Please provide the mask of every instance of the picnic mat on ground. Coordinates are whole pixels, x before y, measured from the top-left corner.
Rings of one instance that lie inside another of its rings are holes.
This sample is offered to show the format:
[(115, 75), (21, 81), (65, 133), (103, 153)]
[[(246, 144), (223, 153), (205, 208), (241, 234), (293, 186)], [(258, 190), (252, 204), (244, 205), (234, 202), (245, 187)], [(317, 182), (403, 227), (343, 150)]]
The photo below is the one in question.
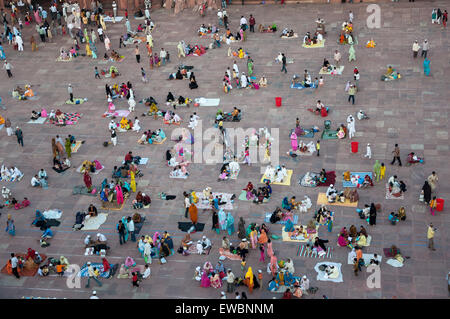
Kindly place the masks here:
[(201, 106), (209, 106), (214, 107), (219, 106), (220, 102), (220, 98), (206, 98), (202, 97), (200, 98), (196, 98), (194, 99), (194, 103), (198, 103), (200, 107)]
[[(83, 225), (84, 223), (84, 228), (83, 226), (82, 230), (95, 230), (99, 229), (102, 224), (106, 221), (108, 214), (104, 213), (99, 213), (98, 215), (94, 217), (90, 217), (85, 219)], [(88, 217), (90, 215), (86, 216)]]
[(56, 57), (56, 62), (69, 62), (73, 61), (74, 58), (70, 57), (67, 59), (63, 59), (60, 55), (57, 59)]
[[(20, 276), (34, 276), (37, 272), (39, 268), (39, 265), (33, 263), (33, 266), (28, 266), (32, 264), (28, 262), (25, 262), (24, 267), (21, 271), (19, 269), (19, 271)], [(8, 272), (7, 265), (7, 264), (1, 269), (0, 273), (12, 275), (12, 269), (11, 272)], [(27, 254), (24, 254), (16, 253), (15, 256), (25, 258)], [(40, 255), (42, 259), (42, 263), (47, 257), (48, 256), (44, 254), (40, 254)]]
[(235, 254), (233, 254), (229, 251), (227, 250), (226, 252), (223, 248), (219, 248), (219, 253), (221, 256), (225, 256), (227, 258), (231, 260), (241, 260), (241, 257), (239, 255)]
[[(192, 226), (193, 225), (192, 222), (178, 222), (178, 229), (179, 229), (184, 232), (187, 232)], [(196, 226), (196, 231), (199, 232), (203, 231), (205, 224), (201, 223), (197, 223)]]
[(307, 48), (319, 48), (324, 47), (325, 41), (325, 39), (324, 39), (319, 43), (308, 45), (307, 45), (303, 43), (302, 46), (302, 47)]
[(144, 217), (141, 217), (141, 223), (134, 223), (135, 229), (135, 234), (139, 234), (141, 230), (146, 219), (145, 215)]
[[(233, 205), (231, 201), (231, 197), (234, 195), (229, 193), (224, 193), (212, 192), (213, 198), (214, 198), (221, 195), (222, 197), (222, 201), (226, 202), (227, 203), (219, 206), (219, 207), (224, 209), (225, 210), (231, 210), (233, 209)], [(209, 200), (204, 202), (203, 201), (203, 192), (200, 191), (195, 193), (199, 195), (197, 195), (199, 200), (197, 204), (196, 205), (198, 209), (210, 209), (213, 207), (212, 206), (209, 202)]]
[[(110, 274), (111, 269), (106, 272), (104, 270), (103, 263), (91, 263), (91, 266), (98, 269), (100, 273), (100, 277), (103, 278), (107, 278), (111, 275)], [(88, 272), (88, 268), (87, 264), (84, 264), (81, 269), (78, 273), (77, 277), (87, 277), (89, 276)]]
[(106, 202), (102, 201), (102, 204), (101, 208), (103, 209), (110, 210), (122, 210), (127, 200), (125, 197), (123, 202), (119, 207), (118, 205), (116, 200), (115, 199), (112, 203), (110, 202)]
[[(66, 125), (73, 125), (77, 124), (79, 120), (83, 115), (84, 114), (78, 113), (64, 113), (64, 120)], [(54, 121), (53, 123), (49, 122), (47, 123), (57, 125), (59, 124), (58, 121)]]
[(327, 247), (326, 254), (320, 256), (316, 253), (313, 253), (313, 250), (308, 250), (306, 245), (299, 245), (299, 247), (297, 251), (297, 255), (298, 257), (317, 258), (319, 259), (332, 258), (333, 248), (334, 247)]
[(372, 172), (350, 172), (350, 181), (343, 181), (343, 187), (345, 187), (354, 188), (358, 186), (358, 180), (356, 176), (360, 176), (359, 177), (364, 179), (365, 177), (365, 176), (369, 175), (370, 178), (373, 179)]
[(314, 138), (315, 132), (313, 129), (305, 129), (303, 130), (306, 134), (299, 136), (301, 138)]
[[(78, 185), (73, 187), (72, 195), (82, 195), (93, 196), (97, 196), (97, 192), (94, 194), (93, 195), (90, 191), (89, 193), (88, 190), (84, 185)], [(101, 189), (101, 186), (99, 186), (99, 187), (95, 189)]]
[(72, 153), (76, 153), (79, 149), (81, 147), (82, 143), (81, 141), (76, 141), (76, 144), (71, 146), (71, 151)]
[[(104, 18), (104, 22), (113, 22), (113, 18), (108, 16), (105, 16)], [(114, 18), (115, 22), (119, 22), (123, 20), (125, 18), (121, 16), (117, 16)]]
[[(238, 199), (244, 201), (253, 201), (251, 200), (247, 200), (246, 196), (247, 194), (247, 192), (243, 190), (242, 190), (240, 195), (239, 195)], [(264, 198), (263, 203), (268, 203), (270, 199), (271, 198)]]
[(391, 258), (386, 261), (386, 263), (392, 266), (397, 268), (402, 267), (403, 267), (403, 263), (402, 263), (396, 259)]
[(86, 101), (88, 100), (85, 98), (74, 98), (73, 101), (70, 101), (70, 99), (65, 102), (67, 104), (81, 104), (85, 102)]
[[(272, 214), (273, 213), (266, 213), (265, 216), (264, 222), (266, 223), (270, 223), (270, 218)], [(294, 215), (293, 220), (293, 224), (297, 224), (298, 222), (298, 215)], [(286, 221), (281, 221), (283, 220), (276, 222), (276, 224), (282, 224), (282, 225), (286, 224)]]
[(400, 197), (396, 197), (392, 195), (389, 191), (389, 184), (386, 184), (386, 199), (398, 199), (403, 200), (404, 198), (404, 193), (402, 193)]
[[(308, 234), (305, 239), (301, 240), (297, 239), (291, 239), (289, 236), (288, 232), (284, 232), (285, 226), (283, 226), (282, 231), (282, 240), (288, 242), (307, 242), (310, 237), (313, 241), (318, 236), (318, 232), (319, 226), (316, 226), (316, 233), (312, 234)], [(303, 225), (303, 229), (305, 229), (308, 227), (305, 225)], [(294, 225), (294, 227), (299, 227), (299, 225)]]
[(345, 201), (344, 203), (340, 202), (329, 203), (327, 198), (326, 193), (320, 193), (318, 194), (317, 205), (325, 204), (323, 205), (345, 206), (343, 207), (356, 207), (358, 206), (358, 202), (355, 202), (351, 203), (349, 199), (345, 199)]
[(104, 112), (103, 117), (113, 117), (111, 116), (120, 117), (126, 117), (131, 113), (127, 110), (118, 110), (113, 113)]
[[(100, 173), (98, 172), (100, 172), (106, 167), (102, 166), (102, 168), (92, 173), (91, 171), (90, 174), (94, 174), (95, 175)], [(76, 170), (76, 172), (81, 173), (79, 174), (84, 174), (84, 171), (83, 173), (81, 172), (82, 166), (81, 164)]]
[(149, 158), (141, 158), (139, 164), (140, 165), (146, 165), (148, 162)]
[[(363, 257), (362, 257), (365, 263), (365, 265), (369, 265), (371, 259), (374, 259), (374, 254), (365, 254), (364, 252)], [(353, 264), (353, 259), (351, 257), (351, 252), (349, 252), (348, 255), (348, 264)], [(378, 254), (377, 255), (377, 260), (381, 263), (382, 260), (382, 256)]]
[[(319, 74), (322, 75), (331, 75), (331, 73), (333, 70), (335, 66), (333, 65), (331, 65), (331, 68), (333, 68), (329, 71), (323, 71), (323, 68), (320, 69)], [(339, 76), (340, 75), (341, 75), (345, 67), (344, 66), (340, 66), (340, 67), (336, 69)]]
[[(199, 251), (198, 251), (196, 243), (195, 243), (190, 246), (189, 245), (188, 252), (190, 254), (199, 255)], [(209, 255), (212, 247), (210, 247), (208, 248), (203, 250), (203, 251), (205, 255)]]
[(45, 117), (41, 117), (36, 120), (31, 120), (26, 123), (35, 124), (42, 124), (48, 119)]
[(310, 88), (316, 88), (314, 87), (316, 86), (312, 85), (309, 87), (304, 87), (301, 83), (297, 83), (295, 84), (291, 84), (290, 88), (293, 89), (293, 88), (301, 90), (301, 89)]
[(57, 219), (61, 218), (63, 212), (61, 210), (57, 209), (50, 209), (52, 210), (47, 210), (42, 213), (43, 216), (47, 219)]
[(160, 145), (164, 144), (164, 143), (167, 139), (167, 137), (166, 137), (160, 142), (155, 142), (154, 140), (152, 144)]
[[(293, 170), (289, 170), (288, 168), (287, 172), (287, 175), (284, 180), (285, 181), (281, 183), (275, 182), (275, 181), (270, 184), (274, 185), (277, 185), (290, 186), (291, 182), (291, 178), (293, 174)], [(260, 181), (261, 184), (265, 184), (264, 179), (268, 179), (267, 178), (264, 173)]]
[(327, 171), (326, 174), (326, 179), (325, 183), (320, 183), (316, 186), (323, 187), (327, 187), (331, 185), (331, 184), (335, 185), (336, 178), (336, 174), (335, 171)]
[[(387, 257), (393, 257), (391, 258), (395, 257), (391, 252), (391, 248), (383, 248), (383, 252), (386, 258)], [(401, 253), (399, 249), (397, 247), (397, 253)]]
[[(317, 276), (316, 280), (323, 281), (342, 282), (343, 282), (343, 276), (341, 270), (341, 263), (327, 262), (320, 262), (316, 264), (314, 268), (316, 271), (317, 272)], [(319, 270), (319, 266), (322, 265), (332, 265), (336, 268), (338, 269), (339, 274), (337, 278), (333, 278), (333, 279), (325, 277), (326, 273), (323, 271)]]
[(329, 129), (330, 130), (324, 129), (324, 131), (322, 133), (322, 138), (323, 140), (334, 139), (338, 139), (337, 135), (338, 131), (333, 130)]
[(169, 178), (176, 179), (187, 179), (188, 177), (188, 175), (178, 176), (173, 176), (169, 174)]

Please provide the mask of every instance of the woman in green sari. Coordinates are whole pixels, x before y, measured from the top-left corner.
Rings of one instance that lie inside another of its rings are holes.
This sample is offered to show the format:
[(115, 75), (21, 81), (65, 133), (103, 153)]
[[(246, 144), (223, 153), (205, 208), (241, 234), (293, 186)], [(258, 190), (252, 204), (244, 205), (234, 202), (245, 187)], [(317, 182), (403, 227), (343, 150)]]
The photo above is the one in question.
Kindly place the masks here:
[(380, 177), (381, 169), (381, 163), (380, 165), (379, 160), (376, 160), (375, 165), (373, 167), (373, 171), (376, 177), (376, 181), (378, 182)]
[(248, 63), (248, 76), (251, 76), (253, 73), (253, 61), (249, 56)]
[(66, 138), (65, 143), (65, 150), (67, 154), (67, 157), (70, 158), (71, 158), (71, 143), (69, 138)]

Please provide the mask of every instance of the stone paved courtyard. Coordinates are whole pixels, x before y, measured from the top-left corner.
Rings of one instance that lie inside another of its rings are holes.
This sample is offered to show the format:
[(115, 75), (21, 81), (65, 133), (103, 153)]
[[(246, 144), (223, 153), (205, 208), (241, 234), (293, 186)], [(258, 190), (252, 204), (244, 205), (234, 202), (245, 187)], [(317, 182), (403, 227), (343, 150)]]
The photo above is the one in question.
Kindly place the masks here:
[[(176, 45), (181, 39), (191, 44), (208, 44), (210, 40), (197, 37), (196, 32), (201, 23), (218, 23), (215, 13), (209, 11), (203, 19), (187, 10), (175, 18), (162, 8), (151, 13), (157, 27), (153, 33), (155, 53), (163, 47), (171, 52), (171, 64), (150, 71), (145, 46), (141, 44), (141, 65), (136, 63), (132, 47), (117, 50), (126, 57), (122, 63), (115, 63), (121, 74), (117, 83), (132, 81), (137, 100), (153, 95), (161, 105), (169, 91), (187, 97), (220, 97), (220, 109), (231, 110), (234, 105), (242, 109), (244, 119), (239, 123), (226, 123), (224, 127), (258, 128), (263, 126), (280, 129), (280, 163), (294, 170), (290, 186), (273, 186), (273, 198), (263, 206), (235, 200), (233, 212), (236, 230), (240, 215), (248, 222), (263, 223), (265, 212), (272, 212), (286, 196), (311, 197), (313, 210), (299, 215), (304, 225), (312, 216), (319, 189), (300, 187), (297, 179), (308, 171), (336, 170), (338, 190), (342, 188), (342, 172), (347, 171), (371, 171), (376, 158), (387, 165), (386, 179), (395, 174), (409, 187), (403, 200), (385, 200), (385, 182), (379, 182), (371, 189), (359, 191), (359, 207), (375, 202), (383, 205), (375, 226), (364, 225), (374, 240), (365, 252), (382, 254), (382, 249), (395, 244), (409, 257), (402, 268), (390, 267), (383, 256), (380, 290), (367, 288), (365, 271), (355, 278), (347, 259), (348, 249), (335, 246), (338, 233), (343, 226), (362, 225), (354, 208), (332, 206), (336, 220), (331, 234), (322, 226), (318, 234), (334, 249), (332, 257), (326, 260), (342, 263), (343, 283), (317, 281), (314, 267), (319, 260), (296, 256), (299, 244), (275, 240), (273, 246), (279, 259), (293, 258), (297, 275), (307, 275), (312, 285), (320, 288), (317, 294), (305, 298), (319, 298), (324, 294), (331, 298), (448, 298), (446, 275), (450, 268), (448, 207), (434, 217), (418, 199), (424, 180), (435, 169), (440, 180), (436, 195), (448, 201), (450, 172), (445, 161), (449, 158), (448, 121), (449, 87), (444, 75), (450, 73), (448, 31), (431, 24), (431, 10), (435, 7), (448, 10), (447, 1), (381, 4), (382, 26), (379, 30), (366, 27), (366, 4), (292, 5), (283, 6), (263, 5), (246, 6), (234, 5), (228, 8), (232, 32), (237, 30), (240, 16), (254, 14), (257, 25), (276, 23), (280, 29), (288, 27), (300, 34), (298, 39), (280, 39), (279, 34), (249, 33), (246, 42), (232, 44), (233, 50), (242, 46), (254, 60), (256, 78), (266, 75), (270, 86), (257, 90), (233, 90), (226, 95), (222, 90), (222, 76), (227, 66), (232, 67), (233, 59), (227, 57), (228, 45), (199, 57), (190, 56), (180, 62), (176, 56)], [(92, 175), (94, 185), (109, 177), (114, 165), (118, 165), (128, 151), (151, 159), (143, 169), (144, 177), (137, 180), (137, 189), (151, 195), (152, 207), (139, 211), (148, 218), (140, 234), (168, 231), (173, 236), (176, 249), (185, 234), (177, 229), (177, 221), (185, 221), (182, 192), (186, 190), (202, 191), (207, 185), (218, 191), (239, 194), (250, 180), (256, 185), (261, 177), (260, 166), (242, 166), (237, 181), (217, 182), (220, 165), (193, 164), (189, 167), (190, 177), (186, 180), (168, 179), (169, 170), (164, 163), (164, 152), (175, 143), (167, 142), (163, 145), (137, 145), (139, 133), (118, 133), (118, 146), (104, 148), (101, 143), (109, 140), (108, 119), (101, 116), (107, 108), (104, 93), (105, 84), (114, 83), (109, 79), (94, 80), (94, 67), (105, 68), (112, 64), (83, 57), (69, 63), (55, 62), (59, 48), (72, 46), (70, 37), (54, 37), (53, 43), (39, 44), (39, 51), (31, 52), (29, 40), (32, 31), (38, 41), (33, 27), (24, 27), (25, 51), (19, 54), (6, 44), (6, 54), (13, 67), (14, 78), (8, 79), (5, 71), (1, 73), (0, 94), (8, 110), (0, 110), (0, 114), (11, 119), (13, 126), (19, 125), (24, 133), (24, 148), (19, 147), (14, 137), (7, 137), (5, 128), (0, 131), (0, 163), (15, 165), (26, 175), (19, 183), (0, 182), (11, 189), (16, 198), (29, 197), (32, 206), (18, 211), (1, 209), (0, 223), (5, 226), (8, 212), (12, 214), (16, 225), (16, 235), (13, 239), (4, 230), (0, 234), (0, 261), (4, 266), (11, 252), (24, 252), (31, 247), (48, 256), (66, 256), (71, 263), (82, 265), (87, 261), (100, 262), (99, 256), (84, 257), (83, 240), (87, 233), (94, 235), (98, 232), (72, 231), (76, 211), (86, 210), (91, 202), (100, 207), (100, 198), (72, 195), (72, 186), (82, 184), (82, 175), (74, 171), (83, 161), (97, 159), (107, 167), (99, 175)], [(0, 298), (19, 298), (26, 296), (73, 298), (88, 298), (94, 288), (100, 298), (217, 298), (224, 289), (202, 288), (192, 279), (195, 267), (209, 260), (215, 265), (224, 231), (219, 236), (211, 230), (211, 212), (199, 210), (199, 222), (206, 223), (205, 231), (191, 236), (195, 241), (205, 234), (214, 242), (210, 256), (170, 256), (166, 265), (152, 264), (152, 276), (137, 288), (132, 288), (130, 280), (116, 278), (102, 281), (104, 286), (85, 289), (83, 280), (81, 289), (68, 289), (65, 280), (57, 277), (23, 277), (19, 280), (12, 276), (0, 274)], [(370, 121), (357, 121), (355, 140), (360, 143), (359, 154), (350, 154), (350, 140), (327, 140), (321, 142), (321, 156), (292, 159), (285, 154), (291, 148), (288, 136), (298, 116), (303, 127), (323, 126), (323, 119), (306, 111), (319, 99), (332, 108), (329, 118), (333, 127), (346, 122), (347, 116), (363, 109), (370, 115)], [(332, 62), (335, 48), (341, 51), (345, 67), (343, 75), (334, 77), (324, 75), (325, 85), (317, 91), (289, 89), (292, 74), (302, 74), (306, 68), (315, 78), (325, 56)], [(122, 216), (134, 213), (129, 199), (122, 211), (108, 211), (108, 219), (98, 230), (107, 236), (111, 247), (107, 257), (111, 263), (123, 263), (125, 256), (132, 256), (139, 264), (143, 264), (134, 242), (119, 246), (115, 225)], [(66, 137), (69, 133), (86, 142), (71, 158), (73, 168), (60, 175), (51, 169), (51, 138), (57, 134)], [(40, 229), (30, 226), (36, 209), (43, 210), (59, 207), (63, 212), (60, 227), (53, 228), (55, 235), (49, 248), (39, 248)], [(32, 111), (43, 107), (48, 110), (59, 108), (64, 112), (80, 112), (84, 115), (76, 126), (57, 127), (47, 124), (26, 124)], [(348, 47), (339, 46), (336, 41), (342, 22), (347, 19), (349, 9), (355, 13), (355, 30), (359, 43), (356, 47), (357, 62), (348, 63)], [(327, 31), (325, 48), (303, 49), (300, 42), (305, 32), (314, 30), (317, 15), (325, 19)], [(186, 81), (166, 81), (169, 73), (174, 72), (178, 63), (193, 65), (199, 88), (191, 92)], [(425, 37), (430, 43), (431, 77), (424, 77), (421, 57), (413, 61), (411, 49), (414, 39), (421, 44)], [(408, 167), (390, 166), (394, 143), (399, 143), (403, 163), (411, 150), (426, 158), (425, 164)], [(202, 118), (204, 130), (212, 125), (217, 108), (209, 107), (176, 109), (185, 121), (194, 110)], [(12, 87), (31, 83), (39, 99), (35, 101), (18, 101), (11, 98)], [(353, 80), (352, 71), (356, 65), (362, 76), (354, 107), (347, 102), (346, 81)], [(136, 110), (142, 128), (154, 130), (163, 127), (162, 121), (140, 115), (148, 109), (137, 103)], [(30, 179), (42, 167), (49, 173), (49, 190), (31, 188)], [(125, 32), (125, 24), (106, 23), (113, 49), (118, 49), (120, 34)], [(266, 263), (259, 262), (259, 252), (251, 249), (247, 264), (255, 270), (264, 269), (264, 284), (271, 278), (265, 271)], [(395, 226), (389, 225), (388, 214), (402, 206), (406, 207), (407, 219)], [(380, 77), (390, 64), (404, 75), (400, 81), (381, 82)], [(426, 231), (429, 221), (437, 227), (434, 253), (426, 248)], [(72, 83), (75, 97), (87, 97), (89, 102), (79, 105), (66, 105), (68, 83)], [(281, 73), (274, 59), (280, 51), (296, 62), (287, 65), (288, 74)], [(280, 298), (264, 289), (252, 293), (249, 298)], [(226, 260), (225, 264), (237, 275), (241, 273), (239, 261)], [(156, 194), (163, 191), (177, 196), (175, 201), (161, 201)], [(372, 144), (372, 160), (363, 158), (366, 143)], [(140, 81), (140, 66), (148, 72), (149, 84)], [(281, 236), (281, 224), (268, 225), (272, 233)], [(364, 45), (371, 37), (377, 42), (376, 49), (367, 49)], [(282, 108), (276, 108), (273, 100), (277, 95), (283, 98)], [(103, 57), (105, 47), (97, 42), (98, 56)], [(126, 101), (116, 103), (116, 109), (128, 109)], [(168, 137), (175, 127), (164, 125)], [(246, 70), (245, 63), (238, 61), (239, 70)], [(136, 28), (138, 20), (131, 19), (132, 27)], [(238, 243), (236, 232), (230, 241)]]

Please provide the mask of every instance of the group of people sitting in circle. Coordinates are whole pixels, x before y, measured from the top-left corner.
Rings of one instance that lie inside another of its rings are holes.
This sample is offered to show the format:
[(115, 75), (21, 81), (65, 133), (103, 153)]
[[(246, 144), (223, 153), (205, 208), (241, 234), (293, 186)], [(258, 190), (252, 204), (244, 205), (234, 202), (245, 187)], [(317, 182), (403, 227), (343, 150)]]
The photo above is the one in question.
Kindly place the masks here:
[(291, 29), (290, 31), (288, 28), (284, 28), (281, 33), (280, 37), (294, 37), (295, 35), (294, 31)]
[(271, 183), (275, 182), (278, 183), (283, 183), (285, 179), (288, 175), (287, 169), (286, 169), (285, 165), (279, 165), (275, 168), (271, 166), (273, 165), (268, 165), (265, 171), (265, 177), (264, 182), (268, 181)]
[(394, 80), (401, 79), (402, 77), (400, 73), (394, 69), (393, 70), (392, 66), (388, 66), (388, 68), (385, 74), (383, 76), (382, 74), (381, 80), (384, 81)]
[(315, 32), (314, 36), (312, 38), (310, 32), (307, 32), (304, 37), (303, 40), (303, 44), (308, 46), (322, 43), (323, 39), (323, 35), (319, 32)]
[(167, 124), (181, 124), (181, 117), (177, 114), (176, 113), (171, 111), (172, 110), (169, 110), (164, 113), (164, 123)]
[(217, 111), (215, 120), (215, 124), (221, 125), (220, 124), (221, 121), (228, 122), (239, 122), (241, 119), (241, 110), (236, 107), (234, 107), (232, 112), (225, 112), (225, 113), (220, 109)]
[(327, 225), (327, 224), (332, 222), (333, 217), (334, 213), (328, 209), (325, 205), (322, 204), (321, 206), (316, 213), (315, 212), (314, 218), (317, 224), (322, 225)]
[(353, 33), (352, 35), (353, 30), (353, 26), (352, 22), (348, 22), (344, 21), (342, 25), (341, 32), (339, 39), (339, 43), (342, 44), (354, 44)]
[(20, 181), (23, 177), (24, 176), (23, 174), (18, 168), (14, 166), (9, 169), (4, 165), (2, 165), (1, 170), (1, 180), (4, 181)]
[(339, 233), (338, 240), (338, 245), (342, 247), (347, 247), (351, 249), (358, 249), (358, 247), (362, 247), (367, 245), (367, 240), (368, 236), (367, 230), (362, 226), (360, 226), (360, 230), (358, 231), (355, 225), (351, 225), (349, 232), (346, 227), (343, 227)]
[(138, 141), (139, 144), (146, 144), (161, 143), (167, 137), (162, 129), (158, 129), (152, 132), (151, 130), (145, 131), (141, 137)]
[(49, 186), (48, 185), (47, 181), (48, 177), (47, 172), (43, 169), (41, 169), (31, 180), (31, 186), (34, 187), (41, 187), (45, 189)]
[(135, 200), (132, 202), (134, 210), (135, 209), (141, 209), (145, 207), (149, 207), (150, 203), (151, 205), (151, 200), (150, 196), (140, 191), (138, 191)]
[[(180, 95), (177, 100), (171, 92), (169, 92), (166, 98), (166, 105), (168, 106), (172, 105), (175, 110), (177, 106), (181, 106), (185, 105), (190, 108), (190, 104), (192, 103), (192, 100), (188, 98), (186, 98)], [(190, 75), (193, 76), (193, 73)]]
[(400, 197), (404, 194), (403, 193), (407, 191), (406, 185), (403, 181), (399, 181), (397, 177), (397, 175), (392, 175), (388, 180), (388, 189), (390, 194), (395, 197)]
[(264, 186), (256, 188), (251, 182), (248, 182), (247, 186), (243, 189), (246, 193), (246, 199), (250, 201), (252, 201), (257, 204), (260, 204), (264, 202), (264, 200), (269, 200), (272, 194), (272, 188), (269, 181), (266, 181)]
[(274, 24), (270, 25), (272, 26), (264, 27), (261, 23), (258, 27), (258, 31), (262, 33), (273, 33), (277, 31), (277, 26), (275, 22)]
[(111, 54), (110, 58), (106, 52), (105, 51), (104, 60), (108, 60), (112, 62), (122, 61), (120, 60), (123, 59), (123, 56), (120, 56), (115, 50), (111, 50)]
[(208, 26), (207, 26), (204, 24), (202, 24), (198, 30), (198, 32), (197, 32), (199, 36), (205, 36), (205, 35), (218, 32), (220, 30), (214, 25), (208, 24)]
[(329, 203), (341, 202), (345, 202), (345, 200), (344, 191), (342, 191), (338, 192), (332, 183), (328, 188), (326, 192), (327, 199)]
[(303, 78), (303, 80), (301, 80), (301, 79), (298, 75), (294, 74), (292, 81), (292, 85), (299, 83), (304, 87), (316, 87), (316, 84), (317, 86), (319, 82), (317, 78), (316, 78), (314, 83), (313, 84), (311, 76), (307, 70), (305, 70)]
[(23, 89), (19, 86), (18, 86), (12, 91), (12, 95), (14, 98), (18, 98), (20, 100), (25, 100), (30, 97), (34, 97), (34, 93), (32, 89), (31, 90), (31, 85), (25, 85), (25, 88)]
[(178, 80), (187, 79), (191, 79), (191, 75), (194, 73), (191, 71), (193, 67), (191, 66), (181, 66), (180, 68), (179, 66), (177, 72), (169, 74), (169, 76), (168, 80), (172, 80), (174, 79)]

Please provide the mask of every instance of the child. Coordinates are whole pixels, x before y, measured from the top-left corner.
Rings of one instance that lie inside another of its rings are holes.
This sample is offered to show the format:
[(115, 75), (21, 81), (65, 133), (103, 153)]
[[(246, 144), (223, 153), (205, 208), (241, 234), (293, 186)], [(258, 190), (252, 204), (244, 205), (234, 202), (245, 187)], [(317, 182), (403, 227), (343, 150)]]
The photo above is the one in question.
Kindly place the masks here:
[(434, 210), (436, 207), (436, 196), (434, 196), (432, 200), (430, 202), (430, 211), (433, 216), (435, 216), (434, 211)]
[(321, 76), (320, 75), (319, 82), (319, 87), (322, 87), (324, 83), (323, 77)]
[(316, 144), (317, 156), (320, 156), (320, 140), (318, 140)]
[(333, 222), (331, 218), (332, 217), (328, 217), (327, 225), (328, 227), (328, 232), (332, 233), (330, 232), (332, 232)]
[(316, 76), (314, 83), (314, 87), (317, 89), (319, 86), (319, 81), (317, 77)]
[(244, 257), (241, 262), (241, 269), (243, 273), (244, 271), (246, 266), (246, 262)]
[(380, 180), (382, 180), (384, 178), (385, 174), (386, 168), (384, 163), (381, 163), (380, 172)]
[(257, 276), (260, 287), (260, 291), (261, 290), (263, 286), (263, 282), (262, 281), (263, 277), (262, 270), (258, 270), (258, 276)]
[(97, 67), (95, 67), (95, 78), (101, 79), (100, 78), (99, 72)]
[(139, 287), (138, 281), (138, 277), (136, 273), (134, 271), (132, 274), (132, 283), (133, 287)]
[(62, 264), (58, 262), (58, 264), (56, 266), (56, 270), (58, 275), (61, 277), (64, 275), (64, 265), (62, 265)]

